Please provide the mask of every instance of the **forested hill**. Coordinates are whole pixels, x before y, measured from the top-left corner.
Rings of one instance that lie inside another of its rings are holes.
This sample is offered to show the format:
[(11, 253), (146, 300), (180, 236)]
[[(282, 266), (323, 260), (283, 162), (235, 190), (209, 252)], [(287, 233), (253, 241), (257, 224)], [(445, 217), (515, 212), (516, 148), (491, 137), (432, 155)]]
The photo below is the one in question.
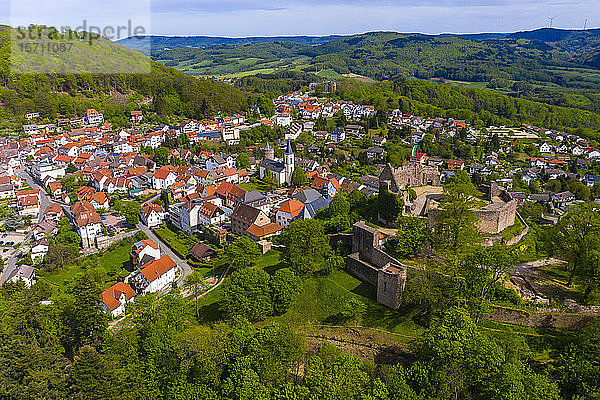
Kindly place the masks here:
[(441, 78), (460, 81), (489, 83), (495, 79), (495, 85), (510, 87), (514, 82), (523, 82), (537, 87), (599, 90), (600, 86), (600, 74), (592, 69), (597, 67), (595, 60), (589, 56), (600, 49), (595, 30), (565, 35), (562, 41), (555, 43), (540, 41), (536, 37), (544, 37), (541, 33), (534, 35), (534, 40), (517, 36), (479, 40), (456, 36), (434, 36), (388, 32), (372, 32), (331, 41), (317, 46), (282, 42), (235, 45), (221, 45), (208, 48), (183, 48), (152, 52), (152, 57), (160, 62), (177, 68), (193, 75), (213, 75), (232, 74), (269, 69), (293, 68), (306, 70), (331, 69), (340, 74), (353, 73), (368, 76), (377, 80), (408, 76), (426, 79)]
[[(141, 37), (142, 40), (132, 37), (119, 40), (118, 43), (129, 48), (147, 53), (149, 48), (153, 51), (160, 51), (168, 49), (183, 48), (205, 48), (217, 45), (240, 45), (283, 41), (303, 44), (308, 45), (319, 45), (331, 41), (346, 37), (339, 35), (315, 36), (279, 36), (257, 37), (242, 37), (238, 38), (205, 36), (168, 36), (150, 35)], [(145, 45), (149, 42), (149, 46)]]
[[(25, 113), (37, 111), (42, 117), (52, 120), (59, 116), (71, 117), (82, 116), (86, 108), (92, 107), (102, 109), (108, 121), (126, 123), (129, 110), (139, 109), (138, 103), (145, 103), (148, 109), (157, 111), (158, 117), (179, 116), (201, 118), (216, 112), (235, 112), (247, 109), (249, 95), (229, 85), (210, 79), (197, 79), (186, 75), (172, 68), (161, 65), (134, 51), (107, 40), (100, 39), (93, 45), (75, 43), (70, 57), (52, 57), (39, 53), (29, 54), (29, 61), (41, 66), (51, 62), (51, 67), (59, 72), (63, 66), (68, 71), (73, 71), (79, 64), (105, 66), (106, 73), (59, 74), (53, 73), (25, 74), (13, 74), (10, 69), (11, 53), (10, 44), (11, 28), (3, 25), (0, 29), (0, 118), (5, 129), (21, 122)], [(114, 74), (109, 71), (128, 71), (120, 67), (127, 63), (133, 73)], [(149, 73), (134, 73), (142, 70)]]

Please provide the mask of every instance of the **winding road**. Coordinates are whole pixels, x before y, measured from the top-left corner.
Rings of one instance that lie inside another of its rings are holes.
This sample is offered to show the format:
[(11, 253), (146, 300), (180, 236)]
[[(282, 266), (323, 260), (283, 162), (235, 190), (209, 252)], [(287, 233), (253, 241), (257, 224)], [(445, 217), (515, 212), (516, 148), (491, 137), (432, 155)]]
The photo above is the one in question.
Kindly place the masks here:
[(184, 260), (179, 257), (176, 253), (172, 251), (170, 247), (161, 239), (147, 226), (140, 222), (137, 227), (146, 234), (148, 238), (159, 244), (162, 253), (168, 255), (176, 264), (181, 270), (181, 274), (177, 281), (177, 285), (182, 288), (186, 277), (193, 272), (193, 268)]

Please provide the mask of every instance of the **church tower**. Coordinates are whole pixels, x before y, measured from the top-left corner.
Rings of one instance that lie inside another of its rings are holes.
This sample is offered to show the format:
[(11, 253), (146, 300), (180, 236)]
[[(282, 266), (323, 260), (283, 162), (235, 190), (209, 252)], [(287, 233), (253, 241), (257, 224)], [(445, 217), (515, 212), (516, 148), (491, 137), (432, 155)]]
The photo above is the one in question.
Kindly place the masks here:
[(284, 154), (284, 162), (286, 174), (286, 181), (289, 185), (290, 184), (294, 168), (294, 157), (295, 159), (294, 153), (292, 149), (291, 143), (288, 139), (287, 146), (287, 147)]
[(263, 155), (265, 160), (274, 160), (274, 150), (267, 141), (266, 147), (263, 150)]

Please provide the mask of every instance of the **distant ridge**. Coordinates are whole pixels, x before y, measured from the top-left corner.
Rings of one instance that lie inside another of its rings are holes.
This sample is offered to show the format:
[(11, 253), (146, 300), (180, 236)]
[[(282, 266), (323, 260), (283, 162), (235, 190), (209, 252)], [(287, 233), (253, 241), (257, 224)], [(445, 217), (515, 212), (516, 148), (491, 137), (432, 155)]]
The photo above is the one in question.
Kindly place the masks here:
[[(242, 45), (277, 42), (291, 42), (306, 45), (317, 46), (341, 39), (345, 39), (357, 35), (336, 35), (314, 36), (301, 35), (295, 36), (267, 36), (233, 37), (203, 36), (199, 35), (181, 36), (146, 35), (141, 38), (150, 40), (141, 40), (132, 37), (118, 40), (117, 43), (150, 56), (152, 52), (180, 48), (207, 48), (219, 45)], [(422, 35), (433, 37), (458, 37), (466, 39), (483, 41), (487, 40), (510, 39), (524, 39), (541, 41), (547, 43), (566, 42), (564, 47), (576, 51), (572, 46), (573, 42), (593, 42), (600, 39), (600, 28), (593, 28), (584, 30), (551, 28), (541, 28), (533, 30), (510, 33), (471, 33), (467, 34), (453, 33), (445, 33), (434, 35)], [(407, 35), (421, 35), (414, 33), (403, 33)]]
[[(308, 45), (318, 45), (345, 38), (349, 36), (338, 35), (316, 36), (275, 36), (271, 37), (265, 36), (233, 38), (229, 37), (195, 36), (162, 36), (149, 35), (141, 37), (144, 39), (149, 38), (151, 51), (157, 51), (169, 49), (189, 47), (196, 48), (205, 48), (217, 45), (238, 45), (285, 41)], [(148, 40), (141, 40), (137, 38), (130, 37), (116, 41), (120, 44), (134, 50), (140, 51), (148, 55)]]

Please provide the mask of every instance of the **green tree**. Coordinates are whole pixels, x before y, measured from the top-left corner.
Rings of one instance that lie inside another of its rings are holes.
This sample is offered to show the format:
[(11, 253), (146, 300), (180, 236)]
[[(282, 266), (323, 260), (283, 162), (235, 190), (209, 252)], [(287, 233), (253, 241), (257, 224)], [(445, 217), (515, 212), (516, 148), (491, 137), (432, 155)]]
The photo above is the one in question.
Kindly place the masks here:
[(281, 256), (283, 264), (291, 268), (300, 276), (305, 276), (317, 271), (325, 269), (327, 266), (328, 259), (332, 256), (332, 252), (328, 238), (325, 234), (323, 225), (320, 220), (309, 219), (293, 221), (289, 226), (279, 237), (280, 241), (285, 247)]
[(402, 198), (399, 194), (395, 194), (386, 189), (388, 188), (380, 187), (377, 197), (377, 207), (380, 218), (390, 223), (398, 218), (399, 215), (401, 215), (404, 207), (404, 202)]
[(78, 352), (74, 360), (67, 383), (68, 387), (68, 397), (74, 399), (88, 400), (114, 398), (123, 391), (120, 388), (120, 380), (114, 365), (108, 362), (92, 346), (83, 346)]
[(263, 175), (263, 180), (271, 189), (272, 191), (276, 186), (277, 188), (277, 182), (276, 178), (269, 168), (266, 168)]
[(195, 313), (197, 318), (200, 318), (199, 312), (198, 303), (200, 296), (200, 291), (206, 281), (202, 275), (196, 268), (192, 273), (187, 276), (185, 280), (185, 286), (189, 288), (193, 291), (195, 300)]
[(258, 244), (246, 236), (239, 236), (232, 242), (226, 243), (224, 252), (232, 268), (236, 270), (247, 268), (255, 265), (258, 258), (261, 254)]
[(292, 185), (298, 187), (305, 186), (308, 182), (308, 177), (304, 168), (300, 167), (295, 167), (292, 174), (291, 181)]
[(257, 268), (246, 268), (235, 272), (223, 283), (222, 296), (223, 298), (220, 304), (220, 309), (227, 318), (243, 317), (251, 321), (259, 321), (272, 314), (273, 307), (270, 290), (270, 277), (263, 269)]
[(11, 208), (6, 215), (5, 219), (4, 220), (4, 225), (5, 229), (9, 231), (13, 231), (23, 226), (23, 220), (22, 218), (16, 209), (12, 208)]
[(84, 274), (76, 280), (71, 292), (75, 300), (64, 305), (61, 311), (62, 323), (63, 330), (61, 340), (67, 354), (72, 356), (82, 345), (97, 345), (102, 337), (107, 327), (107, 315), (102, 310), (99, 302), (101, 291), (98, 282), (88, 274)]
[(467, 247), (480, 241), (480, 232), (477, 224), (478, 218), (473, 210), (478, 207), (482, 202), (476, 197), (481, 194), (476, 189), (468, 176), (465, 171), (457, 171), (457, 175), (444, 186), (444, 195), (440, 202), (440, 210), (435, 218), (434, 233), (439, 243), (455, 252), (462, 248)]
[(490, 293), (499, 282), (503, 278), (514, 269), (514, 265), (517, 259), (513, 251), (505, 245), (496, 244), (490, 247), (485, 247), (481, 246), (471, 253), (467, 255), (463, 270), (467, 286), (472, 292), (472, 297), (477, 299), (475, 322), (478, 322), (482, 312), (487, 308), (487, 303)]
[(426, 244), (430, 237), (430, 232), (427, 220), (422, 218), (409, 216), (399, 216), (396, 220), (395, 224), (398, 230), (397, 235), (386, 243), (386, 246), (402, 257), (416, 257)]
[(283, 268), (276, 271), (271, 278), (270, 282), (271, 286), (271, 291), (273, 299), (273, 308), (275, 315), (280, 315), (285, 313), (289, 308), (300, 291), (301, 287), (301, 281), (294, 271), (289, 268)]
[(350, 212), (350, 204), (346, 197), (342, 193), (337, 193), (333, 198), (328, 207), (328, 213), (331, 217), (341, 215), (348, 215)]
[(166, 147), (160, 146), (162, 147), (157, 148), (155, 152), (154, 158), (154, 162), (159, 165), (167, 165), (169, 161), (169, 151)]
[(591, 282), (595, 281), (600, 276), (596, 275), (594, 264), (598, 262), (597, 255), (597, 250), (600, 245), (600, 214), (598, 211), (598, 206), (591, 204), (584, 204), (571, 207), (568, 211), (549, 232), (546, 238), (547, 247), (550, 254), (559, 256), (568, 262), (569, 276), (568, 285), (572, 285), (574, 277), (578, 276)]
[(48, 247), (48, 251), (44, 258), (44, 266), (50, 271), (60, 270), (73, 263), (78, 252), (78, 246), (54, 241), (52, 241)]
[(249, 169), (250, 167), (250, 160), (248, 155), (246, 152), (242, 152), (237, 155), (236, 160), (236, 165), (237, 169)]

